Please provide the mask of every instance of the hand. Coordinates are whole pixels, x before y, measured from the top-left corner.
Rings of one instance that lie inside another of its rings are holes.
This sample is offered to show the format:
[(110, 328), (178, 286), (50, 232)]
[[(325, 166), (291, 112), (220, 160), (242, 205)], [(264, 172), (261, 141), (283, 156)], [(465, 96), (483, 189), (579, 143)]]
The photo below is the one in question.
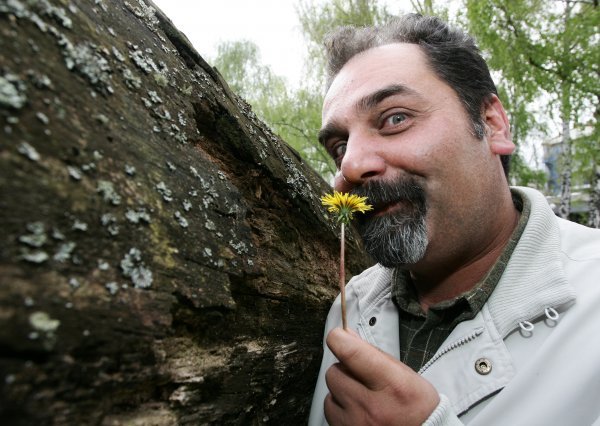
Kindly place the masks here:
[(330, 425), (421, 425), (436, 408), (440, 400), (439, 395), (431, 384), (404, 364), (359, 338), (353, 331), (345, 331), (337, 327), (327, 335), (327, 345), (340, 362), (333, 365), (326, 372), (326, 382), (330, 392), (324, 402), (325, 417)]

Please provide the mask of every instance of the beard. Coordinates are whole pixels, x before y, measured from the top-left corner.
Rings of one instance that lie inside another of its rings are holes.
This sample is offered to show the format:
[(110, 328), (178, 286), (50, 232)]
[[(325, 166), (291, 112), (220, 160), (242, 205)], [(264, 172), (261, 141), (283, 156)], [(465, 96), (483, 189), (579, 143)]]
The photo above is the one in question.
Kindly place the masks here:
[(425, 220), (427, 208), (424, 188), (412, 177), (399, 179), (389, 183), (378, 181), (369, 181), (362, 186), (354, 189), (351, 193), (368, 198), (367, 203), (373, 205), (376, 213), (378, 208), (400, 201), (403, 205), (397, 211), (379, 216), (369, 213), (362, 215), (357, 215), (357, 226), (362, 238), (366, 250), (377, 262), (386, 267), (394, 267), (415, 264), (424, 257), (428, 242), (427, 232)]

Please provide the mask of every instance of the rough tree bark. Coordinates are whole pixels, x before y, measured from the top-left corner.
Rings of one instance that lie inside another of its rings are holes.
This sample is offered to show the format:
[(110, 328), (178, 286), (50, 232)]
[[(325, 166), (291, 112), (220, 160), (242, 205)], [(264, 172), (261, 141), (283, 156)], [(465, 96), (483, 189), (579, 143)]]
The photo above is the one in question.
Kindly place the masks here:
[[(299, 156), (266, 128), (151, 2), (139, 0), (51, 1), (0, 0), (0, 242), (0, 423), (41, 425), (298, 424), (304, 424), (319, 363), (324, 316), (337, 290), (338, 232), (317, 199), (330, 188), (300, 160)], [(368, 262), (352, 233), (348, 250), (349, 274), (358, 272)]]

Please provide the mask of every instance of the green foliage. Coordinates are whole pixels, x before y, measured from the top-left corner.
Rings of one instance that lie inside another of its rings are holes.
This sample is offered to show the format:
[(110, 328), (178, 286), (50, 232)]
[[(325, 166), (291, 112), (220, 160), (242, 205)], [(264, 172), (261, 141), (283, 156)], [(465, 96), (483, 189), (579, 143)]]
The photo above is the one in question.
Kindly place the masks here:
[(252, 42), (245, 40), (222, 43), (217, 48), (217, 57), (212, 61), (233, 90), (251, 104), (256, 114), (264, 121), (290, 145), (299, 152), (308, 163), (326, 179), (332, 179), (336, 167), (323, 148), (318, 142), (316, 137), (320, 124), (321, 96), (307, 89), (300, 89), (296, 91), (288, 91), (285, 79), (274, 74), (270, 67), (262, 65), (259, 48)]
[[(424, 15), (430, 15), (437, 16), (446, 21), (449, 21), (449, 13), (448, 8), (444, 5), (437, 4), (432, 0), (411, 0), (412, 7), (415, 12)], [(441, 2), (446, 4), (449, 2)]]
[[(576, 153), (571, 168), (592, 173), (590, 156), (598, 160), (598, 134), (594, 108), (600, 96), (600, 55), (598, 29), (600, 21), (600, 8), (591, 1), (501, 0), (465, 0), (466, 11), (465, 16), (467, 26), (487, 55), (489, 67), (502, 75), (499, 88), (510, 116), (515, 143), (523, 143), (533, 132), (546, 131), (556, 132), (564, 123), (572, 130), (574, 135), (591, 134), (590, 138), (577, 137), (567, 142), (566, 154)], [(516, 168), (517, 174), (524, 170)], [(528, 178), (526, 173), (522, 178)]]
[(510, 169), (510, 173), (513, 180), (511, 183), (516, 185), (533, 187), (542, 190), (547, 182), (547, 174), (542, 170), (537, 170), (530, 167), (518, 152), (511, 157)]
[(253, 42), (245, 40), (226, 42), (217, 45), (217, 56), (213, 62), (225, 78), (232, 90), (242, 97), (256, 101), (263, 101), (267, 97), (271, 98), (275, 104), (281, 103), (287, 96), (286, 83), (284, 79), (274, 74), (268, 66), (262, 65), (259, 48)]
[(318, 2), (306, 0), (301, 0), (297, 11), (302, 30), (307, 43), (309, 68), (311, 73), (312, 86), (319, 89), (324, 86), (326, 68), (323, 45), (326, 34), (332, 29), (341, 26), (370, 26), (382, 23), (390, 16), (385, 6), (379, 5), (377, 0), (331, 0), (327, 2)]

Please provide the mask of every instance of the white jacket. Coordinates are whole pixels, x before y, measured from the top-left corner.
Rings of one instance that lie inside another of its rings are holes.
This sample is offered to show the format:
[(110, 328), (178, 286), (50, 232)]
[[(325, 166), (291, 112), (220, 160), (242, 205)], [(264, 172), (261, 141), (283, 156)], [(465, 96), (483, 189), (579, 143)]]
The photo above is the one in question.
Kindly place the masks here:
[[(431, 360), (420, 372), (440, 392), (441, 402), (427, 421), (426, 425), (453, 425), (462, 423), (472, 425), (600, 425), (600, 231), (557, 218), (553, 213), (542, 194), (529, 188), (515, 188), (531, 201), (531, 214), (525, 229), (496, 288), (480, 312), (473, 319), (459, 323)], [(347, 286), (348, 325), (365, 340), (399, 359), (398, 311), (391, 299), (391, 270), (375, 265), (351, 280)], [(323, 401), (328, 392), (324, 378), (325, 371), (337, 360), (324, 344), (324, 356), (314, 396), (309, 425), (327, 424), (323, 412)], [(338, 296), (330, 311), (325, 328), (325, 337), (331, 329), (341, 326), (340, 301)], [(474, 365), (482, 358), (491, 363), (491, 371), (485, 375), (479, 374)], [(370, 327), (369, 320), (374, 316), (377, 321)]]

